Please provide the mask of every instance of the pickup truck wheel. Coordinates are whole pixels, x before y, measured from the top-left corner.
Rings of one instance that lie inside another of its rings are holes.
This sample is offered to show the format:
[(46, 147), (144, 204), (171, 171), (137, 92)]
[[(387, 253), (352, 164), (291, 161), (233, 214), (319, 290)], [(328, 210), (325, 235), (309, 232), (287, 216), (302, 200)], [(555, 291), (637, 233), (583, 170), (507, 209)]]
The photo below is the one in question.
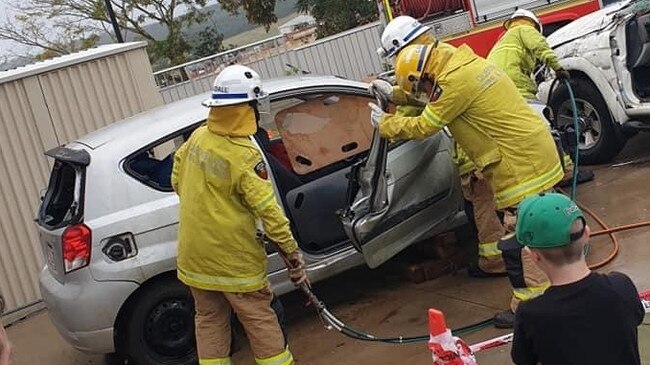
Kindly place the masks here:
[(170, 278), (156, 282), (143, 288), (127, 319), (125, 327), (124, 349), (130, 363), (141, 365), (187, 365), (198, 363), (195, 349), (194, 316), (193, 300), (187, 287), (174, 278)]
[[(596, 87), (590, 81), (575, 77), (571, 82), (578, 110), (579, 126), (581, 132), (579, 148), (580, 156), (579, 164), (595, 164), (608, 162), (618, 154), (627, 142), (619, 126), (612, 118), (606, 103)], [(564, 84), (560, 84), (553, 93), (549, 105), (554, 112), (558, 126), (573, 125), (573, 110), (568, 90)]]

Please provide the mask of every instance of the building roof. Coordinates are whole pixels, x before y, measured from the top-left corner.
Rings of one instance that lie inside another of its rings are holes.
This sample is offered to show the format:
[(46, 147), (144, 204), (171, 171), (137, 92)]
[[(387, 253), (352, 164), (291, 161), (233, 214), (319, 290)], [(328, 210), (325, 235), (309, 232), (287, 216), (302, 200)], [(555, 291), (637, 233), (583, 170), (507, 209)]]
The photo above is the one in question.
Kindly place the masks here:
[(314, 24), (316, 21), (314, 17), (310, 15), (306, 14), (302, 14), (297, 16), (289, 21), (279, 26), (279, 29), (291, 27), (289, 28), (292, 28), (297, 25), (305, 23)]
[(53, 71), (92, 60), (105, 57), (112, 55), (126, 52), (135, 49), (146, 47), (147, 42), (130, 42), (128, 43), (120, 43), (103, 45), (78, 52), (61, 56), (8, 70), (0, 72), (0, 84), (31, 76)]

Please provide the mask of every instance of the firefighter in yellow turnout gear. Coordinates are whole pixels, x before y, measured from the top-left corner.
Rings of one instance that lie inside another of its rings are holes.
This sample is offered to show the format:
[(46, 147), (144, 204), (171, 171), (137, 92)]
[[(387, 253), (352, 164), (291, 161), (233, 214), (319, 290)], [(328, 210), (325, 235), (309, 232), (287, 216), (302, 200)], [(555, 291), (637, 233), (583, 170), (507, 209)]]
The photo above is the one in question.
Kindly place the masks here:
[[(458, 166), (461, 177), (461, 186), (464, 197), (472, 206), (478, 239), (478, 260), (476, 264), (472, 263), (468, 271), (471, 276), (478, 277), (501, 276), (506, 273), (505, 264), (497, 245), (498, 240), (505, 234), (503, 226), (498, 217), (494, 203), (494, 197), (489, 185), (463, 150), (455, 142), (454, 161)], [(430, 31), (430, 27), (423, 25), (414, 18), (407, 16), (400, 16), (391, 21), (386, 27), (382, 34), (382, 48), (378, 49), (378, 53), (385, 57), (391, 57), (398, 54), (406, 45), (434, 45), (437, 41)], [(394, 86), (383, 80), (374, 80), (371, 86), (371, 91), (376, 90), (389, 98), (397, 105), (396, 116), (416, 117), (422, 113), (426, 104), (411, 97), (398, 86)], [(446, 43), (440, 43), (439, 48), (449, 48), (452, 52), (456, 48)]]
[[(555, 53), (550, 47), (542, 33), (542, 25), (539, 19), (530, 11), (523, 9), (518, 9), (509, 19), (504, 22), (504, 27), (506, 31), (491, 50), (487, 58), (491, 62), (502, 69), (512, 79), (520, 93), (525, 99), (535, 100), (538, 87), (532, 75), (537, 63), (541, 63), (553, 70), (559, 80), (566, 80), (570, 79), (570, 73), (562, 68)], [(565, 176), (561, 185), (567, 185), (572, 180), (574, 165), (569, 152), (566, 148), (567, 152), (563, 156), (563, 162), (565, 170)], [(585, 182), (593, 179), (593, 172), (586, 171), (579, 171), (578, 182)]]
[[(406, 92), (416, 97), (424, 96), (428, 102), (421, 116), (413, 117), (401, 117), (384, 113), (378, 106), (371, 104), (373, 124), (377, 126), (383, 137), (393, 139), (421, 139), (426, 138), (448, 127), (455, 139), (474, 163), (494, 191), (496, 208), (514, 216), (518, 203), (527, 196), (550, 190), (564, 175), (553, 139), (546, 124), (536, 112), (530, 108), (519, 94), (513, 82), (502, 70), (476, 55), (469, 47), (464, 45), (456, 49), (431, 45), (418, 45), (405, 47), (396, 58), (396, 83)], [(542, 293), (549, 285), (546, 277), (521, 250), (515, 252), (503, 252), (510, 281), (513, 287), (513, 297), (510, 310), (496, 315), (496, 324), (501, 327), (512, 326), (513, 312), (520, 301), (530, 299)]]
[(301, 254), (289, 228), (289, 222), (276, 202), (275, 195), (260, 153), (249, 138), (256, 132), (264, 93), (259, 75), (247, 67), (236, 65), (225, 68), (216, 78), (212, 98), (202, 103), (210, 108), (207, 124), (198, 128), (175, 154), (172, 175), (172, 184), (179, 197), (180, 207), (177, 266), (178, 278), (190, 287), (196, 307), (196, 338), (200, 365), (228, 365), (231, 339), (230, 317), (233, 309), (247, 334), (258, 365), (289, 365), (293, 362), (275, 313), (270, 305), (273, 296), (267, 277), (267, 258), (264, 246), (257, 238), (256, 221), (261, 220), (266, 235), (286, 253), (296, 268), (289, 273), (293, 281), (299, 284), (307, 279)]
[(538, 61), (555, 71), (559, 79), (568, 79), (570, 75), (568, 71), (564, 70), (560, 64), (557, 57), (542, 34), (542, 26), (538, 18), (529, 10), (519, 9), (504, 24), (506, 31), (492, 49), (487, 59), (504, 70), (513, 81), (522, 96), (527, 99), (536, 99), (537, 85), (531, 76)]

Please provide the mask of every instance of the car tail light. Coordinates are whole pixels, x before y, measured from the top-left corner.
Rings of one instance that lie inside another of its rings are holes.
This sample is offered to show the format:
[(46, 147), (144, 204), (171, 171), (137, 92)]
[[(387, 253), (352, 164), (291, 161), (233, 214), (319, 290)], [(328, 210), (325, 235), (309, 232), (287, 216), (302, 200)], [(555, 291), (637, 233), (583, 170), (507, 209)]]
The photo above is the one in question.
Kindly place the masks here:
[(85, 224), (78, 224), (76, 225), (70, 226), (64, 230), (62, 237), (62, 245), (64, 265), (65, 274), (84, 267), (88, 265), (90, 261), (91, 245), (91, 231)]

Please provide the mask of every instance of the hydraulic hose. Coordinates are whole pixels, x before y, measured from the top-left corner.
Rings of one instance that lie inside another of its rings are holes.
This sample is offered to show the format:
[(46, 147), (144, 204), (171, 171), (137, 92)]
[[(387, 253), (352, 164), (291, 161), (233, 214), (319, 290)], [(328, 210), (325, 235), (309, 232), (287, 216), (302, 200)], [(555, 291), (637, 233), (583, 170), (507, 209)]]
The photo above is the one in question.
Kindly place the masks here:
[(578, 125), (578, 112), (577, 105), (573, 91), (570, 84), (568, 80), (564, 80), (564, 84), (568, 90), (573, 112), (573, 117), (576, 142), (574, 154), (574, 166), (572, 182), (571, 200), (575, 200), (576, 193), (577, 189), (577, 185), (579, 166), (579, 143), (580, 131)]
[[(361, 331), (349, 326), (340, 320), (326, 308), (326, 305), (312, 292), (309, 282), (298, 285), (306, 296), (311, 304), (313, 304), (319, 317), (325, 328), (329, 330), (334, 329), (346, 336), (358, 340), (372, 342), (380, 342), (390, 344), (408, 344), (428, 342), (430, 337), (428, 334), (426, 335), (407, 337), (402, 336), (394, 337), (380, 337)], [(458, 335), (468, 333), (482, 329), (493, 324), (493, 319), (488, 319), (473, 324), (452, 330), (453, 335)], [(262, 236), (262, 240), (267, 243), (272, 243), (276, 246), (276, 250), (288, 268), (294, 267), (283, 251), (265, 236)]]
[[(376, 342), (391, 344), (411, 344), (429, 342), (430, 335), (426, 335), (407, 337), (402, 336), (394, 337), (380, 337), (361, 331), (349, 326), (340, 320), (328, 310), (325, 304), (313, 292), (309, 283), (300, 284), (300, 288), (314, 306), (321, 321), (328, 330), (335, 329), (345, 336), (361, 341)], [(593, 211), (576, 201), (577, 205), (600, 225), (602, 230), (591, 233), (591, 237), (608, 234), (613, 244), (613, 249), (607, 257), (599, 262), (589, 265), (589, 269), (597, 269), (611, 262), (617, 255), (620, 248), (618, 240), (613, 233), (626, 230), (650, 226), (650, 221), (635, 223), (611, 228)], [(575, 201), (579, 163), (579, 147), (578, 111), (573, 91), (568, 81), (564, 79), (564, 84), (568, 89), (573, 111), (574, 126), (576, 138), (576, 145), (574, 159), (574, 169), (572, 183), (571, 199)], [(459, 335), (479, 330), (493, 324), (493, 319), (488, 319), (480, 322), (452, 330), (453, 335)], [(276, 244), (278, 254), (283, 260), (288, 268), (293, 268), (292, 264)], [(549, 102), (555, 83), (559, 80), (555, 79), (552, 83), (549, 93)], [(263, 240), (268, 243), (274, 243), (264, 236)], [(569, 195), (564, 189), (558, 189), (565, 194)], [(505, 339), (498, 344), (508, 343)], [(484, 348), (490, 348), (494, 345), (490, 345)]]
[[(572, 88), (568, 80), (564, 80), (564, 84), (568, 91), (572, 109), (575, 135), (576, 141), (574, 155), (574, 167), (572, 179), (572, 189), (569, 195), (564, 189), (558, 189), (568, 196), (585, 212), (590, 216), (601, 226), (602, 230), (591, 234), (592, 237), (608, 234), (613, 244), (613, 248), (609, 255), (604, 259), (596, 263), (589, 265), (589, 268), (593, 270), (604, 266), (610, 262), (618, 255), (620, 248), (619, 243), (613, 232), (629, 229), (642, 227), (650, 225), (650, 221), (613, 228), (609, 228), (605, 222), (596, 214), (591, 210), (582, 204), (576, 201), (577, 185), (579, 166), (579, 142), (580, 132), (578, 124), (578, 108)], [(547, 104), (550, 104), (550, 98), (555, 85), (558, 79), (554, 79), (549, 90), (549, 98)]]

